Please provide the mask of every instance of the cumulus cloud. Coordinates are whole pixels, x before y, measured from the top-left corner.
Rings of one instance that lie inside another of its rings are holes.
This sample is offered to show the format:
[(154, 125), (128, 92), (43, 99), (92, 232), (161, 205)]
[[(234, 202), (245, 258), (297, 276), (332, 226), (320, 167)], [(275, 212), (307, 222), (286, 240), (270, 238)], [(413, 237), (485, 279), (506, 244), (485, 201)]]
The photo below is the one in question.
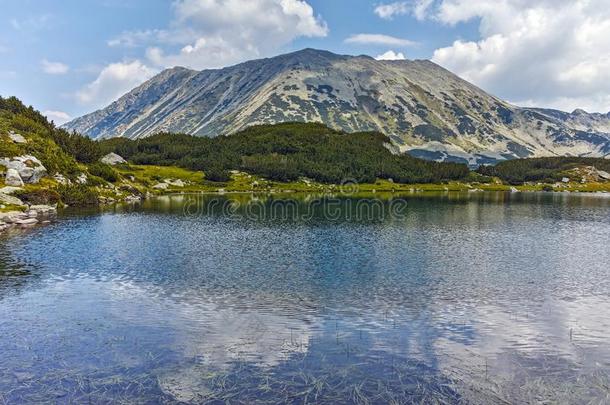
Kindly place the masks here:
[(61, 111), (46, 110), (48, 111), (43, 111), (42, 114), (48, 118), (46, 119), (52, 120), (57, 125), (61, 125), (71, 120), (71, 116), (65, 112)]
[(345, 40), (346, 43), (367, 44), (383, 45), (392, 46), (400, 46), (404, 47), (416, 45), (416, 42), (407, 39), (395, 37), (387, 35), (379, 34), (370, 34), (362, 33), (360, 34), (356, 34), (349, 37)]
[(316, 16), (310, 4), (304, 0), (175, 0), (172, 4), (172, 18), (168, 28), (129, 32), (125, 32), (107, 43), (112, 46), (147, 46), (146, 54), (150, 62), (160, 67), (186, 66), (197, 69), (221, 67), (253, 58), (269, 56), (299, 37), (325, 37), (328, 32), (328, 27), (321, 17)]
[(451, 25), (472, 21), (478, 21), (481, 38), (477, 41), (458, 40), (449, 46), (434, 51), (433, 60), (486, 90), (516, 103), (570, 110), (581, 108), (591, 111), (608, 112), (610, 107), (610, 10), (606, 0), (505, 0), (500, 2), (493, 0), (442, 0), (428, 11), (427, 18)]
[(69, 66), (63, 63), (57, 62), (52, 62), (46, 59), (41, 60), (41, 66), (43, 71), (48, 74), (56, 75), (60, 75), (65, 74), (69, 71)]
[(315, 12), (306, 0), (174, 0), (171, 4), (171, 15), (169, 27), (134, 31), (126, 31), (106, 42), (111, 47), (146, 48), (145, 59), (108, 65), (99, 73), (98, 77), (75, 94), (78, 101), (82, 104), (99, 107), (115, 99), (148, 79), (161, 68), (184, 66), (196, 69), (217, 68), (259, 57), (270, 56), (295, 39), (301, 37), (325, 37), (329, 31), (326, 23)]
[(380, 60), (406, 60), (405, 56), (402, 52), (398, 52), (398, 53), (392, 50), (388, 50), (388, 51), (382, 54), (377, 56), (375, 59)]
[(154, 75), (157, 72), (139, 61), (133, 61), (131, 62), (123, 62), (111, 64), (102, 69), (97, 78), (76, 93), (76, 98), (81, 104), (96, 107), (101, 107), (118, 98)]
[(395, 52), (391, 50), (376, 56), (375, 59), (380, 60), (404, 60), (406, 59), (404, 53), (400, 52)]

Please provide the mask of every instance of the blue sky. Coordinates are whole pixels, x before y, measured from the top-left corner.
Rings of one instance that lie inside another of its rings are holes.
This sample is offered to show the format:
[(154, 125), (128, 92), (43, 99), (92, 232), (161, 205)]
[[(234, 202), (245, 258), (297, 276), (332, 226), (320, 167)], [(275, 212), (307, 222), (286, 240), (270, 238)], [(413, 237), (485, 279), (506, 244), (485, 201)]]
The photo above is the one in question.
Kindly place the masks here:
[(221, 67), (257, 57), (269, 56), (306, 47), (312, 47), (346, 54), (431, 59), (495, 95), (518, 104), (606, 112), (610, 111), (610, 11), (606, 0), (417, 0), (395, 1), (337, 0), (71, 0), (52, 1), (31, 0), (0, 0), (0, 96), (15, 95), (60, 122), (100, 108), (164, 68), (179, 65), (200, 69)]

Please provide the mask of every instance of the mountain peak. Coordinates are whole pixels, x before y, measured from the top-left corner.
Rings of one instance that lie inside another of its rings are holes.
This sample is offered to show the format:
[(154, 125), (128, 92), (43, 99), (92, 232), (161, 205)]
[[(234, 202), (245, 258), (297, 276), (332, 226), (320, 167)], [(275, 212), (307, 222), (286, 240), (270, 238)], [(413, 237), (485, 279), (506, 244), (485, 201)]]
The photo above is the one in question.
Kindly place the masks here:
[(283, 122), (319, 122), (347, 132), (366, 131), (379, 131), (389, 136), (395, 150), (437, 160), (453, 160), (472, 164), (491, 163), (508, 158), (565, 154), (600, 156), (610, 154), (610, 119), (575, 112), (576, 116), (534, 109), (521, 109), (492, 96), (429, 60), (401, 61), (396, 62), (378, 61), (368, 56), (348, 56), (311, 48), (269, 58), (250, 61), (226, 68), (197, 71), (179, 67), (166, 70), (102, 110), (77, 119), (64, 127), (99, 138), (119, 136), (141, 138), (160, 132), (179, 132), (202, 136), (214, 136), (233, 133), (255, 124), (271, 124)]

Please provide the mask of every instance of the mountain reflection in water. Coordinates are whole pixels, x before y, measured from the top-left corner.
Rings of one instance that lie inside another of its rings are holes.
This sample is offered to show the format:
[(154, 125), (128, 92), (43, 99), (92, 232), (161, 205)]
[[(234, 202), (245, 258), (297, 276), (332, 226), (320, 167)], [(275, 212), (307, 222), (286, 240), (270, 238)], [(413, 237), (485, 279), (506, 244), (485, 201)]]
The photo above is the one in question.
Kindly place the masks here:
[(0, 240), (0, 393), (0, 400), (8, 402), (160, 401), (171, 402), (292, 402), (345, 403), (431, 401), (488, 403), (552, 401), (567, 402), (605, 401), (609, 399), (610, 349), (610, 284), (607, 266), (610, 261), (610, 198), (598, 195), (477, 193), (346, 196), (169, 196), (102, 211), (64, 211), (51, 226), (29, 230)]

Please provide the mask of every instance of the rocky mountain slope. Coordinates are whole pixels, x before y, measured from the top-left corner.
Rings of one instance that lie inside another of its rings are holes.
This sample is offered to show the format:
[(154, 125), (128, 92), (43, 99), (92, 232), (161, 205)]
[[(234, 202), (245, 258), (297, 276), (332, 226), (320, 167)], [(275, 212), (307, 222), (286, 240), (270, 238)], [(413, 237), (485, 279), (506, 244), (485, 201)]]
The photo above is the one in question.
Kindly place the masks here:
[(554, 110), (516, 107), (489, 94), (430, 61), (379, 61), (367, 56), (343, 56), (324, 51), (307, 49), (301, 51), (272, 58), (251, 61), (223, 69), (198, 71), (176, 68), (166, 70), (103, 109), (74, 120), (63, 127), (97, 138), (119, 137), (142, 138), (160, 132), (181, 132), (202, 136), (214, 136), (233, 133), (250, 125), (291, 121), (321, 122), (331, 127), (349, 132), (368, 130), (382, 131), (392, 139), (392, 150), (430, 159), (466, 162), (472, 165), (522, 157), (568, 155), (575, 156), (610, 157), (610, 114), (589, 114), (580, 110), (569, 113)]

